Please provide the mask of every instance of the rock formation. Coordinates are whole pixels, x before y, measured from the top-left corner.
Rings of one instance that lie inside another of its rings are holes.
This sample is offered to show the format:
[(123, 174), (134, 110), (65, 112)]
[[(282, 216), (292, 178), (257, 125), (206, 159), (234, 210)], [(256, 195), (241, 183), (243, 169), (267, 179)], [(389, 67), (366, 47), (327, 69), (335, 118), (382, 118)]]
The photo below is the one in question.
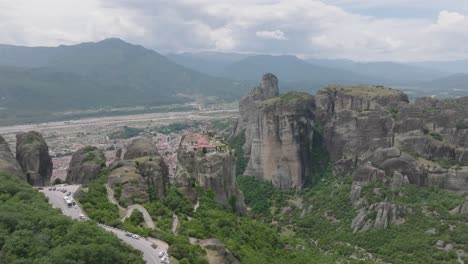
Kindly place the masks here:
[(358, 212), (357, 216), (353, 219), (351, 227), (353, 230), (353, 232), (362, 232), (366, 231), (370, 229), (386, 229), (389, 225), (394, 224), (403, 224), (405, 219), (401, 216), (406, 212), (406, 208), (402, 206), (383, 202), (380, 203), (373, 204), (367, 208), (361, 208)]
[(229, 250), (222, 242), (217, 239), (211, 238), (213, 239), (206, 239), (198, 241), (198, 244), (206, 250), (209, 256), (210, 264), (239, 264), (240, 262)]
[(53, 165), (49, 152), (48, 145), (40, 133), (35, 131), (31, 131), (26, 133), (20, 133), (16, 135), (16, 159), (21, 167), (26, 177), (26, 179), (31, 185), (38, 186), (45, 186), (50, 184), (50, 179), (52, 175)]
[(152, 141), (148, 138), (142, 137), (143, 138), (138, 138), (133, 140), (130, 145), (128, 145), (124, 154), (123, 159), (125, 160), (129, 160), (142, 157), (151, 156), (158, 156), (159, 154), (155, 146)]
[(466, 196), (463, 204), (450, 211), (451, 214), (468, 214), (468, 196)]
[(214, 193), (214, 200), (225, 207), (235, 209), (236, 213), (243, 214), (246, 212), (243, 195), (238, 189), (236, 181), (235, 168), (235, 157), (231, 150), (219, 139), (212, 138), (208, 135), (193, 134), (183, 135), (178, 151), (178, 163), (176, 171), (176, 186), (184, 193), (194, 200), (196, 200), (195, 193), (193, 187), (198, 185)]
[(245, 133), (246, 142), (244, 146), (244, 153), (248, 160), (248, 164), (244, 175), (254, 176), (260, 180), (270, 182), (276, 187), (285, 189), (294, 188), (300, 189), (304, 185), (306, 178), (311, 176), (312, 150), (312, 145), (314, 129), (314, 112), (315, 106), (313, 97), (305, 93), (298, 93), (292, 92), (278, 96), (277, 78), (271, 74), (266, 74), (263, 78), (261, 84), (253, 89), (247, 96), (243, 97), (239, 105), (240, 117), (235, 133)]
[(24, 175), (22, 170), (11, 151), (11, 150), (8, 144), (2, 136), (0, 136), (0, 172), (3, 172), (9, 174), (18, 176), (24, 179)]
[(72, 184), (86, 184), (95, 179), (106, 165), (106, 158), (103, 151), (95, 147), (88, 146), (78, 150), (74, 153), (70, 162), (69, 167), (66, 178), (66, 182)]
[(111, 172), (108, 178), (108, 184), (118, 195), (117, 199), (122, 203), (129, 205), (136, 203), (144, 203), (154, 199), (162, 199), (165, 197), (169, 182), (169, 171), (167, 166), (163, 159), (150, 139), (144, 138), (139, 138), (132, 141), (125, 152), (124, 159), (113, 162), (109, 167)]
[(335, 174), (339, 175), (352, 174), (355, 182), (364, 184), (368, 182), (379, 182), (395, 188), (408, 183), (424, 186), (434, 185), (451, 190), (461, 192), (468, 191), (468, 156), (466, 147), (468, 143), (468, 113), (464, 106), (468, 103), (468, 98), (440, 100), (429, 98), (420, 98), (410, 104), (406, 95), (400, 91), (379, 86), (330, 86), (323, 89), (315, 96), (317, 121), (322, 125), (324, 140), (334, 165)]

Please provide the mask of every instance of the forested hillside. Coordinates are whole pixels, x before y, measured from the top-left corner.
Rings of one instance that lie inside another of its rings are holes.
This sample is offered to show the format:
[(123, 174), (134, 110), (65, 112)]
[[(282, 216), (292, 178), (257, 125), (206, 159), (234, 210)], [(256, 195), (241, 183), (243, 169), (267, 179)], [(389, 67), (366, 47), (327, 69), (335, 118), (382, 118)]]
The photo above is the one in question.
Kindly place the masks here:
[(35, 191), (27, 184), (18, 178), (0, 173), (0, 263), (19, 264), (29, 264), (33, 263), (42, 264), (56, 263), (79, 264), (94, 263), (125, 264), (144, 263), (140, 252), (136, 251), (125, 245), (117, 238), (97, 226), (92, 222), (80, 222), (74, 221), (62, 215), (59, 210), (51, 208), (43, 195)]
[(0, 54), (4, 54), (0, 60), (0, 106), (2, 113), (27, 113), (34, 115), (39, 111), (43, 113), (47, 112), (106, 107), (142, 106), (154, 106), (187, 102), (187, 96), (217, 96), (223, 99), (235, 100), (245, 91), (242, 84), (202, 74), (174, 63), (156, 52), (140, 46), (130, 44), (118, 39), (107, 39), (100, 42), (50, 48), (35, 48), (8, 46), (4, 45), (0, 46)]

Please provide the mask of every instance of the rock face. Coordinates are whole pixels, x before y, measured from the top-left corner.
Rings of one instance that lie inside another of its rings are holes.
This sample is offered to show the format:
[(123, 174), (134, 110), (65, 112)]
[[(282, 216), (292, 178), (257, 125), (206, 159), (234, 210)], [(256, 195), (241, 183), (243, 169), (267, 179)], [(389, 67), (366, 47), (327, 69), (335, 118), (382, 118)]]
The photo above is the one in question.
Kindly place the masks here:
[(397, 205), (384, 202), (373, 204), (367, 208), (362, 208), (358, 211), (358, 215), (354, 218), (352, 222), (352, 226), (353, 232), (362, 232), (367, 231), (371, 229), (386, 229), (389, 225), (394, 224), (403, 224), (405, 220), (401, 217), (406, 211), (405, 207)]
[[(200, 149), (194, 148), (190, 148), (191, 142), (191, 138), (199, 138), (204, 141), (205, 135), (183, 135), (178, 151), (178, 163), (176, 171), (176, 186), (195, 201), (196, 199), (193, 187), (198, 185), (214, 193), (214, 200), (225, 207), (234, 209), (238, 214), (245, 214), (246, 209), (242, 192), (238, 189), (236, 180), (235, 169), (235, 157), (231, 150), (226, 148), (222, 150), (212, 151), (204, 154), (203, 148), (209, 149), (210, 144)], [(195, 142), (195, 145), (200, 144)]]
[(128, 205), (147, 202), (153, 199), (163, 199), (165, 198), (169, 182), (169, 172), (168, 167), (150, 139), (143, 138), (139, 138), (132, 141), (128, 147), (123, 160), (117, 160), (110, 165), (111, 172), (108, 178), (108, 184), (114, 191), (118, 195), (117, 199), (121, 204)]
[(468, 196), (466, 196), (463, 204), (450, 211), (451, 214), (468, 214)]
[(331, 86), (323, 89), (316, 95), (316, 119), (323, 127), (323, 137), (331, 158), (334, 163), (335, 174), (340, 175), (352, 174), (355, 183), (379, 182), (395, 188), (408, 183), (423, 186), (435, 185), (449, 190), (463, 192), (468, 191), (468, 159), (468, 123), (467, 98), (440, 100), (429, 98), (421, 98), (410, 104), (406, 95), (400, 91), (378, 86), (357, 86), (353, 87)]
[(106, 165), (106, 158), (103, 151), (95, 147), (88, 146), (78, 150), (74, 153), (70, 162), (68, 172), (66, 178), (66, 182), (72, 184), (87, 184), (98, 176), (101, 171)]
[(276, 187), (285, 189), (290, 188), (302, 188), (307, 177), (311, 176), (312, 147), (314, 128), (314, 114), (315, 106), (313, 97), (304, 93), (289, 93), (278, 96), (277, 78), (270, 74), (266, 74), (263, 78), (261, 84), (253, 89), (247, 96), (242, 99), (239, 105), (240, 113), (240, 121), (236, 129), (237, 133), (245, 132), (246, 142), (244, 146), (244, 153), (248, 160), (248, 164), (244, 175), (255, 176), (259, 180), (270, 182)]
[(11, 150), (8, 144), (2, 136), (0, 136), (0, 172), (3, 172), (9, 174), (18, 176), (22, 178), (25, 178), (22, 170), (11, 151)]
[(52, 174), (53, 166), (52, 160), (49, 154), (48, 146), (41, 134), (35, 131), (31, 131), (26, 133), (20, 133), (16, 135), (16, 159), (21, 167), (26, 177), (26, 179), (31, 185), (38, 186), (42, 186), (49, 185)]
[(138, 138), (132, 141), (130, 145), (127, 148), (124, 154), (123, 159), (128, 160), (137, 158), (141, 157), (152, 156), (158, 156), (159, 154), (155, 146), (149, 138), (147, 138), (141, 137), (143, 138)]
[(226, 247), (222, 242), (217, 239), (204, 239), (206, 240), (201, 240), (200, 239), (199, 244), (208, 251), (208, 259), (210, 264), (240, 264), (240, 262)]

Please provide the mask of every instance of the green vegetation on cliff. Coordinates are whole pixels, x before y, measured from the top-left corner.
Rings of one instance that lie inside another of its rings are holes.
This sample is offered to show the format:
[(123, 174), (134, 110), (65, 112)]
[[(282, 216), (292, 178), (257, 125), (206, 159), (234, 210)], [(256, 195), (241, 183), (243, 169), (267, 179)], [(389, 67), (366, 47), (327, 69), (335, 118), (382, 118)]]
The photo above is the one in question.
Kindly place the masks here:
[(0, 263), (22, 264), (36, 263), (40, 264), (53, 263), (60, 263), (81, 264), (90, 263), (117, 264), (144, 263), (140, 253), (131, 249), (117, 238), (98, 227), (92, 222), (80, 222), (74, 221), (62, 215), (59, 210), (51, 208), (43, 195), (35, 191), (27, 184), (18, 178), (0, 173)]
[(342, 85), (330, 85), (320, 90), (322, 91), (334, 91), (343, 93), (348, 95), (357, 96), (366, 96), (371, 97), (382, 96), (399, 95), (401, 91), (383, 86), (378, 86), (356, 85), (348, 86)]
[[(257, 211), (256, 217), (267, 223), (274, 222), (276, 227), (284, 234), (299, 239), (309, 240), (313, 239), (316, 246), (320, 251), (330, 255), (336, 260), (349, 260), (356, 258), (363, 261), (354, 260), (349, 263), (374, 263), (380, 261), (391, 263), (457, 263), (456, 249), (468, 251), (468, 225), (468, 216), (449, 214), (450, 210), (463, 203), (463, 196), (440, 189), (420, 187), (409, 185), (396, 189), (392, 189), (376, 184), (371, 184), (365, 187), (362, 192), (362, 197), (370, 204), (384, 201), (404, 206), (409, 209), (402, 217), (406, 220), (400, 225), (390, 225), (388, 229), (354, 233), (350, 226), (357, 212), (351, 205), (349, 198), (351, 187), (351, 179), (330, 177), (325, 179), (315, 186), (304, 190), (299, 193), (288, 193), (278, 190), (274, 190), (273, 195), (269, 194), (271, 205), (269, 210)], [(264, 193), (258, 192), (258, 188), (243, 188), (247, 204), (253, 208), (264, 199)], [(445, 250), (434, 246), (438, 240), (454, 245), (454, 249)], [(264, 183), (254, 183), (259, 186)]]
[(256, 106), (260, 108), (271, 106), (280, 103), (284, 104), (285, 103), (296, 103), (297, 101), (304, 100), (312, 100), (313, 96), (307, 93), (303, 92), (287, 92), (289, 93), (282, 94), (273, 98), (263, 101)]

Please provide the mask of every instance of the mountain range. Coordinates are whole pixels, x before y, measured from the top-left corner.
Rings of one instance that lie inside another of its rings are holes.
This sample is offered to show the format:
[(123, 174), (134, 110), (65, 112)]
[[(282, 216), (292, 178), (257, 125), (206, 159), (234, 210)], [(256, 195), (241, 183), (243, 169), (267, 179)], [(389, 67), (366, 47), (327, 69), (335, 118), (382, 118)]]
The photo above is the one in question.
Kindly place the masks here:
[(158, 106), (188, 102), (197, 96), (212, 96), (231, 101), (237, 100), (264, 72), (271, 72), (277, 75), (282, 83), (282, 92), (294, 91), (304, 91), (312, 93), (329, 84), (361, 84), (384, 85), (399, 88), (417, 96), (430, 95), (445, 97), (466, 95), (468, 91), (467, 71), (463, 66), (468, 65), (468, 61), (406, 63), (386, 62), (359, 62), (348, 60), (314, 59), (303, 59), (290, 55), (271, 55), (207, 52), (171, 54), (163, 55), (141, 46), (128, 43), (120, 39), (112, 38), (97, 42), (82, 43), (76, 45), (52, 47), (27, 47), (7, 45), (0, 45), (0, 118), (4, 119), (34, 116), (50, 116), (48, 113), (74, 110), (112, 108), (139, 106)]
[(175, 63), (154, 51), (116, 39), (107, 39), (96, 43), (86, 43), (70, 46), (62, 46), (51, 48), (40, 47), (36, 48), (10, 46), (4, 45), (0, 46), (0, 107), (10, 109), (48, 110), (53, 111), (109, 106), (162, 105), (183, 102), (188, 100), (178, 94), (218, 96), (232, 100), (236, 98), (243, 92), (242, 87), (238, 82), (231, 81), (205, 75)]

